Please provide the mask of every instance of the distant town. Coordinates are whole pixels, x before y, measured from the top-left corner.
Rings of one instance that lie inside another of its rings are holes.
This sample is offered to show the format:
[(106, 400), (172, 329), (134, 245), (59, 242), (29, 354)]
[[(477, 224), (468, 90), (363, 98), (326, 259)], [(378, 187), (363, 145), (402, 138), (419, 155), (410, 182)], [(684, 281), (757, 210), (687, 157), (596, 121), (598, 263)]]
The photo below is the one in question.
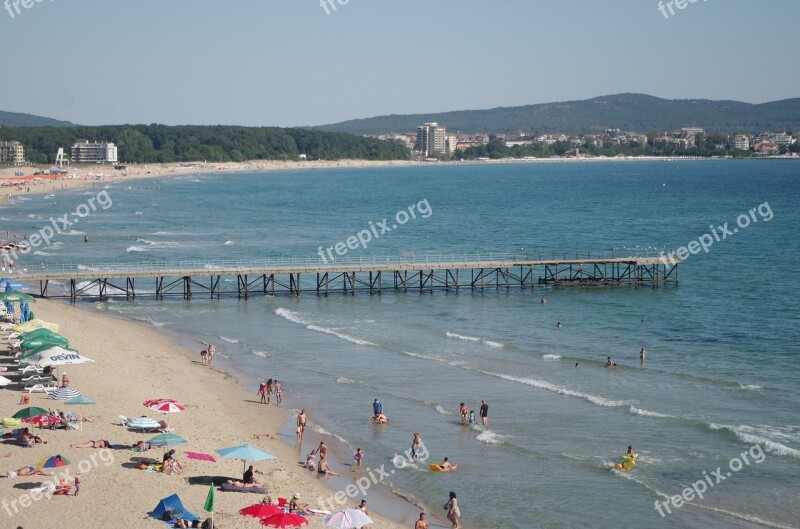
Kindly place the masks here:
[[(382, 155), (382, 159), (415, 159), (423, 161), (477, 160), (559, 158), (666, 157), (675, 158), (744, 158), (771, 157), (798, 158), (800, 151), (800, 144), (792, 131), (764, 132), (757, 134), (707, 134), (702, 127), (686, 127), (672, 132), (644, 133), (610, 128), (599, 134), (574, 135), (570, 134), (540, 134), (522, 131), (514, 134), (464, 134), (448, 132), (446, 127), (436, 122), (420, 124), (415, 132), (352, 136), (386, 146), (388, 150)], [(55, 164), (60, 167), (71, 164), (115, 164), (142, 161), (142, 156), (132, 151), (129, 141), (121, 161), (114, 141), (78, 139), (73, 142), (68, 156), (64, 148), (53, 149)], [(25, 146), (21, 141), (9, 140), (0, 142), (0, 165), (13, 166), (35, 165), (26, 155)], [(312, 153), (298, 152), (279, 153), (280, 159), (306, 160), (320, 158)], [(194, 160), (187, 153), (172, 160), (157, 161), (200, 161), (199, 156), (207, 153), (195, 150)], [(338, 156), (360, 158), (360, 154), (343, 151)], [(328, 160), (337, 158), (336, 153), (328, 152)], [(217, 152), (216, 162), (225, 158)], [(52, 154), (47, 157), (53, 162)], [(261, 159), (260, 153), (254, 157)]]
[(381, 139), (402, 142), (416, 158), (430, 160), (565, 157), (640, 156), (697, 157), (743, 157), (776, 156), (797, 157), (800, 145), (792, 132), (764, 132), (757, 135), (739, 134), (706, 134), (702, 127), (686, 127), (677, 132), (643, 133), (610, 128), (599, 134), (582, 135), (558, 134), (539, 134), (521, 131), (515, 134), (461, 134), (448, 132), (445, 126), (434, 122), (420, 125), (415, 132), (385, 134), (372, 136)]

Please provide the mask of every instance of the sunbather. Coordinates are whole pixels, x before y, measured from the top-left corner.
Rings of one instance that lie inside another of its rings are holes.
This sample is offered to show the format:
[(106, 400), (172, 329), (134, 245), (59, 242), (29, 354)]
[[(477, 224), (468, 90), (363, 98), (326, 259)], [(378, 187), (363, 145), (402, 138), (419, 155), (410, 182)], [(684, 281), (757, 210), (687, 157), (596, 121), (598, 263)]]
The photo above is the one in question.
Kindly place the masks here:
[(39, 475), (44, 476), (52, 476), (52, 474), (48, 474), (34, 466), (28, 466), (20, 468), (16, 471), (7, 471), (7, 477), (10, 478), (18, 477), (35, 476)]
[(174, 527), (180, 529), (194, 528), (207, 529), (220, 529), (221, 526), (215, 522), (212, 524), (211, 518), (208, 518), (202, 521), (198, 520), (192, 521), (182, 520), (184, 519), (179, 520), (175, 523)]
[(106, 440), (94, 440), (79, 444), (71, 444), (70, 447), (73, 448), (110, 448), (110, 443)]
[(149, 450), (151, 447), (150, 443), (146, 441), (142, 440), (134, 444), (131, 448), (132, 450), (141, 452)]
[(263, 486), (256, 481), (249, 483), (244, 483), (243, 481), (232, 479), (226, 481), (226, 484), (232, 485), (236, 487), (243, 488), (248, 488), (253, 487), (258, 488)]

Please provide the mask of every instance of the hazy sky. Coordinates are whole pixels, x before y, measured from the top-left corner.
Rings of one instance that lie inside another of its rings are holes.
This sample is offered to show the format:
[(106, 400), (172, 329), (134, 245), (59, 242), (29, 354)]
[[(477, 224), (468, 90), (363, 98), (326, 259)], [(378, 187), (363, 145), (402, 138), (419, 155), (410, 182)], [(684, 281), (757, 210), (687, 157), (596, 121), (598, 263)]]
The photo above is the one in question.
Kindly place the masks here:
[(140, 123), (278, 125), (325, 124), (358, 117), (496, 107), (578, 99), (623, 92), (639, 92), (667, 98), (705, 98), (763, 102), (800, 96), (800, 70), (797, 66), (797, 37), (800, 25), (800, 0), (685, 0), (685, 8), (666, 18), (653, 0), (332, 0), (327, 12), (317, 0), (24, 0), (33, 4), (17, 13), (11, 0), (0, 0), (12, 11), (0, 10), (0, 109), (47, 116), (83, 124)]

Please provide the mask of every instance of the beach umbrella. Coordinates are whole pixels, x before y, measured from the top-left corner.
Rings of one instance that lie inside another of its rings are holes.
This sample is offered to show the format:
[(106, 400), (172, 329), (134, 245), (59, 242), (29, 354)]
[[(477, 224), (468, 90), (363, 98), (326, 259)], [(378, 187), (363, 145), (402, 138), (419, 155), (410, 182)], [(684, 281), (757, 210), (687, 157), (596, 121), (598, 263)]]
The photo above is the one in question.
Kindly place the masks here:
[(46, 414), (41, 414), (31, 417), (22, 418), (22, 422), (39, 426), (48, 425), (60, 422), (60, 417), (48, 413)]
[(338, 529), (355, 529), (374, 523), (367, 514), (359, 509), (348, 508), (328, 515), (323, 519), (323, 526)]
[(205, 461), (216, 462), (213, 456), (209, 454), (201, 453), (189, 452), (185, 452), (188, 459), (192, 459)]
[(83, 395), (79, 395), (66, 401), (65, 404), (70, 405), (87, 405), (96, 403), (97, 402)]
[(16, 325), (13, 329), (14, 332), (23, 333), (39, 329), (47, 329), (53, 332), (58, 332), (59, 328), (59, 324), (50, 323), (36, 318), (22, 324)]
[(165, 433), (156, 436), (148, 441), (150, 445), (155, 446), (171, 446), (185, 443), (188, 441), (180, 436), (176, 434), (170, 433)]
[(25, 362), (42, 367), (62, 365), (82, 364), (87, 363), (93, 363), (94, 360), (85, 357), (74, 351), (55, 346), (49, 349), (42, 351), (31, 357), (25, 359)]
[(186, 408), (174, 402), (165, 402), (150, 407), (150, 409), (164, 413), (176, 413), (185, 411)]
[(66, 401), (81, 396), (80, 392), (70, 387), (62, 387), (50, 392), (48, 395), (49, 398), (53, 400)]
[(308, 525), (308, 520), (304, 517), (299, 515), (281, 512), (281, 513), (270, 516), (261, 520), (261, 524), (267, 527), (281, 528), (300, 527)]
[(7, 291), (0, 293), (0, 302), (8, 302), (12, 303), (21, 302), (30, 302), (35, 303), (35, 298), (29, 294), (14, 290), (7, 290)]
[(7, 290), (5, 291), (12, 290), (31, 290), (28, 286), (9, 278), (2, 278), (0, 281), (0, 288)]
[(39, 328), (29, 331), (20, 333), (20, 339), (23, 340), (32, 339), (51, 335), (56, 333), (50, 329), (44, 328)]
[(53, 345), (65, 347), (69, 347), (69, 340), (65, 337), (59, 334), (51, 333), (50, 335), (30, 338), (24, 337), (20, 343), (20, 347), (27, 350), (38, 348), (46, 345), (53, 346)]
[(222, 449), (215, 450), (221, 457), (240, 459), (243, 461), (243, 471), (247, 461), (276, 460), (277, 458), (269, 453), (248, 444), (244, 444)]
[(283, 513), (283, 509), (277, 506), (268, 504), (258, 503), (242, 509), (238, 512), (243, 515), (261, 519), (277, 514)]
[(71, 464), (71, 461), (64, 457), (60, 455), (56, 455), (40, 460), (35, 466), (40, 469), (49, 468), (57, 468), (67, 466)]
[(14, 418), (20, 419), (32, 417), (43, 414), (49, 414), (48, 410), (38, 407), (32, 406), (21, 409), (12, 416)]
[(173, 399), (166, 398), (163, 398), (159, 399), (152, 399), (144, 401), (143, 405), (147, 407), (150, 407), (167, 402), (176, 403), (177, 403), (177, 400)]
[(160, 423), (148, 417), (141, 417), (136, 419), (132, 420), (127, 423), (127, 427), (130, 429), (139, 429), (143, 430), (159, 428), (161, 427)]

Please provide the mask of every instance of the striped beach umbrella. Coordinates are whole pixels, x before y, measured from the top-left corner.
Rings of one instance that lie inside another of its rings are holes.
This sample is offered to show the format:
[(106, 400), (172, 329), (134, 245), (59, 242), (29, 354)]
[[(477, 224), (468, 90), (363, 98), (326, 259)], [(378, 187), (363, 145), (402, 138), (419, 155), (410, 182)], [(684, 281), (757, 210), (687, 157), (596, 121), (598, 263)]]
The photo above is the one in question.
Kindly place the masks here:
[(158, 422), (148, 417), (142, 417), (132, 420), (127, 423), (127, 427), (130, 429), (139, 429), (143, 430), (154, 429), (160, 428), (162, 426)]
[(185, 411), (186, 408), (174, 402), (164, 402), (150, 407), (150, 409), (163, 413), (176, 413)]
[(77, 397), (81, 396), (81, 393), (75, 389), (70, 387), (62, 387), (50, 392), (47, 396), (51, 399), (61, 401), (67, 401)]

